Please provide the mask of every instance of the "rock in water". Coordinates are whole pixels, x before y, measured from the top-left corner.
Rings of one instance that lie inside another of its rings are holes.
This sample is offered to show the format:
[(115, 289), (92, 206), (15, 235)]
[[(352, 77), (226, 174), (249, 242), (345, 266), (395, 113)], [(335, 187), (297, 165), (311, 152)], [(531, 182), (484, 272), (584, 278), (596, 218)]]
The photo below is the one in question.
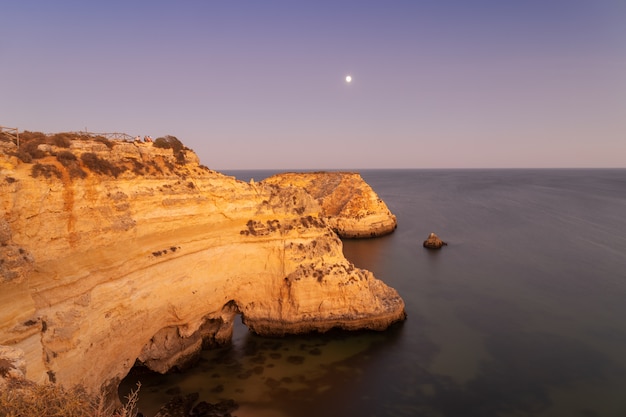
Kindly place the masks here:
[(443, 241), (434, 233), (430, 233), (427, 239), (423, 242), (423, 246), (426, 248), (431, 249), (439, 249), (443, 246), (447, 246), (447, 243)]
[(213, 404), (202, 401), (195, 406), (190, 413), (190, 416), (199, 417), (230, 417), (232, 416), (231, 412), (236, 410), (238, 407), (234, 400), (223, 400), (218, 403)]
[(163, 406), (162, 406), (154, 417), (184, 417), (189, 416), (194, 404), (199, 398), (199, 393), (193, 393), (185, 396), (176, 396)]

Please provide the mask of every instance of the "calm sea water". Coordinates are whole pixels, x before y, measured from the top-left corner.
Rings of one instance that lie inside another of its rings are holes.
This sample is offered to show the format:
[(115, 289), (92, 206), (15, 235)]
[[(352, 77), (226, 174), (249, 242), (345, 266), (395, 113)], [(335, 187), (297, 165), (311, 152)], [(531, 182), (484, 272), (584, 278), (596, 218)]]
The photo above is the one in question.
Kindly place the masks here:
[[(206, 352), (196, 368), (180, 374), (128, 376), (121, 388), (122, 395), (140, 378), (142, 383), (140, 404), (148, 416), (175, 394), (198, 392), (202, 401), (233, 399), (241, 406), (232, 415), (264, 417), (355, 416), (487, 416), (626, 416), (626, 170), (375, 170), (360, 173), (397, 216), (399, 226), (394, 234), (372, 240), (344, 240), (344, 255), (358, 266), (369, 270), (398, 291), (406, 302), (407, 321), (383, 333), (337, 333), (280, 339), (256, 337), (241, 324), (236, 325), (233, 346)], [(449, 245), (436, 252), (425, 250), (421, 244), (431, 231), (437, 233)], [(261, 180), (273, 172), (238, 172), (228, 172), (243, 180)]]

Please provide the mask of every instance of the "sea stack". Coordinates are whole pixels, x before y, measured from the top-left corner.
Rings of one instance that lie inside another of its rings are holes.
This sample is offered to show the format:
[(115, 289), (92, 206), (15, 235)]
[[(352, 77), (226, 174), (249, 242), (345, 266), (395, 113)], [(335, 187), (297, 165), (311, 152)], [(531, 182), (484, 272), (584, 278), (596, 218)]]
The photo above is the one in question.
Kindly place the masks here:
[(431, 249), (439, 249), (444, 246), (447, 246), (447, 243), (443, 241), (434, 233), (430, 233), (427, 239), (423, 242), (423, 246), (426, 248)]

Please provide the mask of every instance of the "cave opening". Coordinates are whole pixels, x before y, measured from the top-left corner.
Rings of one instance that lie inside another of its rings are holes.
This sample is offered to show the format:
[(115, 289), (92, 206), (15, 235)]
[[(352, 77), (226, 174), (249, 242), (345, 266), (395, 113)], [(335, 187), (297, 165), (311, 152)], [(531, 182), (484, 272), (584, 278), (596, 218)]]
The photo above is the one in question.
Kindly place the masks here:
[[(120, 400), (124, 405), (128, 400), (129, 395), (140, 386), (138, 394), (140, 408), (143, 413), (157, 411), (154, 407), (158, 408), (184, 391), (177, 385), (169, 387), (173, 382), (184, 378), (191, 372), (200, 372), (204, 373), (213, 366), (222, 367), (226, 364), (237, 362), (245, 354), (246, 346), (252, 334), (244, 323), (243, 316), (235, 302), (231, 300), (222, 307), (221, 314), (217, 317), (206, 318), (205, 322), (191, 337), (185, 338), (180, 337), (176, 342), (176, 335), (180, 334), (177, 326), (162, 329), (150, 339), (128, 373), (120, 382), (117, 391)], [(154, 346), (163, 347), (164, 342), (176, 345), (183, 349), (194, 344), (202, 347), (193, 353), (189, 360), (179, 365), (171, 366), (172, 363), (167, 355), (175, 356), (180, 354), (174, 350), (165, 353), (164, 357), (156, 359), (148, 352), (152, 352)], [(158, 361), (166, 362), (166, 366), (159, 367)], [(156, 396), (157, 391), (162, 394)]]

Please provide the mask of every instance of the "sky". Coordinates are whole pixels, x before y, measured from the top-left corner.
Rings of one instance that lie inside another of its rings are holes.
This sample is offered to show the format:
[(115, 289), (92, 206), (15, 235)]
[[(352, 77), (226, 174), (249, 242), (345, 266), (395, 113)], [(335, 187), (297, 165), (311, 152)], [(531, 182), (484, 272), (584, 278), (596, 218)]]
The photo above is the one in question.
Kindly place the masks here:
[(49, 133), (84, 130), (101, 133), (115, 132), (154, 137), (173, 135), (195, 151), (203, 164), (215, 170), (260, 169), (487, 168), (626, 167), (626, 0), (561, 0), (263, 1), (3, 0), (0, 14), (0, 125)]

